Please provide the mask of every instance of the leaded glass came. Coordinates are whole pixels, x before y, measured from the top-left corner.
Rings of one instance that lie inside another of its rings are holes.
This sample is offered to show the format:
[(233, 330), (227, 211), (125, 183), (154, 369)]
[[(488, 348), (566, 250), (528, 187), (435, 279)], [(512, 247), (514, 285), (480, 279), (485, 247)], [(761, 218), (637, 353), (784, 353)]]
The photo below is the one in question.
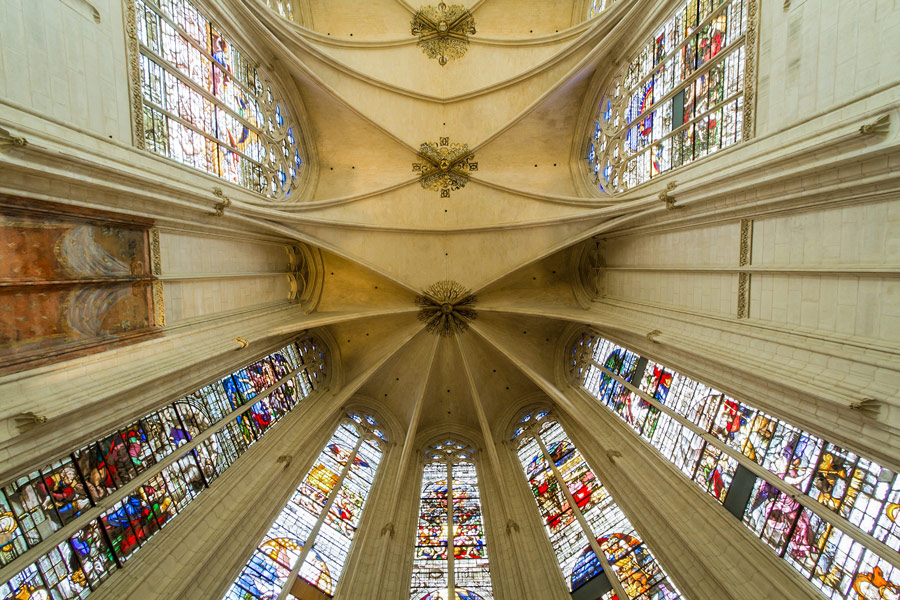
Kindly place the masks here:
[(142, 106), (133, 108), (143, 114), (143, 144), (146, 149), (216, 176), (273, 199), (288, 199), (296, 187), (302, 163), (296, 137), (299, 132), (288, 113), (277, 88), (260, 68), (228, 39), (187, 0), (134, 0), (137, 24), (140, 73), (135, 73), (141, 91)]

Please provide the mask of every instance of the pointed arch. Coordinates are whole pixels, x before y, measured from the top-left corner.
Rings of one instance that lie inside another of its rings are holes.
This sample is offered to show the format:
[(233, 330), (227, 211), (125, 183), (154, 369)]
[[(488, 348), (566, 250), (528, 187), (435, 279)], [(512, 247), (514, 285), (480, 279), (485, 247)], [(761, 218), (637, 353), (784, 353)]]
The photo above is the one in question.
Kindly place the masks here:
[(165, 0), (158, 2), (126, 0), (128, 24), (135, 144), (139, 147), (207, 173), (273, 200), (291, 200), (298, 195), (302, 169), (301, 136), (296, 117), (287, 112), (284, 92), (256, 59), (247, 55), (227, 37), (189, 0)]
[(493, 595), (476, 464), (476, 452), (471, 445), (455, 437), (444, 437), (425, 448), (415, 554), (409, 600), (493, 600)]
[(342, 420), (310, 470), (258, 545), (224, 597), (225, 600), (270, 600), (276, 598), (305, 597), (315, 589), (330, 596), (335, 593), (383, 454), (383, 445), (387, 440), (376, 418), (366, 413), (351, 410)]
[(677, 600), (681, 596), (653, 555), (566, 433), (549, 408), (538, 407), (526, 411), (521, 415), (511, 436), (517, 456), (533, 494), (564, 577), (572, 593), (589, 584), (591, 597), (640, 599)]

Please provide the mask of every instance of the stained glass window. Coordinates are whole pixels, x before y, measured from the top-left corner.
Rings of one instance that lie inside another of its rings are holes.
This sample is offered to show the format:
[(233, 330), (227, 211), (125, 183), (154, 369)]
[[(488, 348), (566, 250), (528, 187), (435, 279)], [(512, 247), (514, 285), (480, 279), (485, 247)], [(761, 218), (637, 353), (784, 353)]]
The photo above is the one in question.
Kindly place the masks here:
[[(621, 418), (687, 476), (719, 501), (724, 502), (739, 462), (724, 449), (736, 451), (770, 473), (769, 478), (758, 478), (742, 517), (746, 526), (831, 598), (865, 599), (859, 589), (900, 590), (900, 571), (871, 548), (851, 538), (839, 527), (844, 520), (900, 553), (900, 526), (896, 523), (900, 506), (900, 475), (880, 465), (680, 373), (587, 331), (572, 346), (570, 370), (587, 391)], [(779, 490), (772, 482), (780, 479), (824, 507), (819, 513), (801, 505), (796, 498)], [(701, 436), (711, 434), (710, 442)]]
[(293, 7), (293, 0), (265, 0), (267, 6), (277, 12), (282, 17), (292, 21), (294, 20)]
[(588, 17), (591, 18), (598, 15), (603, 12), (616, 1), (614, 0), (591, 0), (590, 4), (589, 9)]
[(424, 468), (410, 596), (410, 600), (493, 600), (493, 594), (473, 448), (465, 444), (451, 439), (442, 441), (426, 449), (426, 463)]
[(307, 597), (303, 590), (312, 587), (331, 596), (335, 592), (381, 458), (383, 439), (373, 432), (378, 423), (372, 416), (350, 413), (347, 420), (341, 423), (311, 469), (263, 538), (224, 598), (228, 600), (267, 600), (278, 597), (288, 582), (290, 595), (300, 598)]
[(546, 411), (525, 414), (513, 438), (517, 446), (517, 453), (538, 507), (561, 569), (571, 591), (575, 591), (603, 572), (618, 586), (628, 599), (653, 600), (675, 600), (681, 596), (634, 528), (557, 421)]
[(747, 45), (748, 23), (758, 0), (686, 0), (679, 10), (663, 24), (616, 77), (601, 99), (595, 122), (589, 133), (587, 158), (594, 179), (602, 192), (624, 191), (669, 171), (719, 151), (745, 139), (744, 101), (748, 84), (745, 79), (752, 76), (753, 70), (746, 67), (755, 50)]
[[(139, 73), (134, 73), (142, 95), (142, 106), (134, 107), (143, 113), (143, 142), (146, 149), (206, 172), (271, 198), (284, 199), (290, 196), (298, 180), (302, 162), (296, 139), (299, 131), (286, 109), (279, 90), (252, 58), (248, 57), (228, 39), (187, 0), (134, 0), (138, 32)], [(277, 8), (283, 11), (289, 3), (275, 2)]]
[[(88, 596), (175, 516), (276, 423), (324, 380), (326, 359), (321, 344), (311, 337), (290, 345), (137, 420), (49, 464), (0, 487), (0, 567), (19, 573), (0, 585), (0, 598), (51, 598), (66, 600)], [(47, 539), (60, 531), (65, 537), (62, 543), (48, 546)], [(146, 476), (147, 468), (164, 465), (159, 475)], [(142, 484), (127, 492), (122, 487), (136, 479)], [(194, 439), (209, 428), (215, 431), (203, 440)], [(101, 500), (109, 508), (100, 514), (98, 507)]]

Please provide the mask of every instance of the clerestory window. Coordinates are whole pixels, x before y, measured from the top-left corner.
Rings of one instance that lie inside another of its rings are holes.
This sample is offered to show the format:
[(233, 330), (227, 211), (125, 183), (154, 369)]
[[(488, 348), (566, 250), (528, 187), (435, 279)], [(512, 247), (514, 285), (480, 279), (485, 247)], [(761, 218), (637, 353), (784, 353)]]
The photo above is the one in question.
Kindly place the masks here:
[(383, 453), (382, 444), (387, 440), (375, 417), (351, 411), (339, 426), (311, 469), (263, 538), (225, 596), (225, 600), (263, 600), (316, 597), (334, 595), (342, 573)]
[(410, 600), (492, 600), (493, 596), (475, 460), (474, 450), (465, 443), (450, 439), (433, 445), (426, 450), (426, 463), (424, 469), (410, 596)]
[(639, 535), (557, 421), (547, 409), (525, 412), (513, 436), (518, 457), (536, 502), (562, 572), (571, 592), (586, 587), (589, 593), (580, 596), (613, 600), (677, 600), (681, 596)]
[(752, 97), (754, 49), (751, 38), (756, 34), (751, 25), (755, 17), (757, 0), (687, 0), (654, 34), (611, 81), (601, 97), (595, 120), (589, 130), (586, 156), (592, 178), (601, 191), (612, 193), (625, 191), (660, 175), (731, 146), (749, 137), (752, 132)]
[(795, 569), (815, 584), (827, 597), (857, 600), (864, 589), (883, 594), (900, 588), (900, 476), (892, 470), (666, 366), (589, 331), (577, 338), (570, 353), (569, 373), (585, 390), (618, 416), (684, 474), (721, 503)]
[(137, 86), (134, 102), (136, 143), (145, 149), (216, 176), (270, 198), (282, 200), (288, 198), (296, 188), (302, 163), (297, 141), (299, 130), (284, 104), (283, 94), (255, 60), (238, 48), (188, 0), (134, 0), (137, 38), (131, 49), (134, 59), (133, 85)]

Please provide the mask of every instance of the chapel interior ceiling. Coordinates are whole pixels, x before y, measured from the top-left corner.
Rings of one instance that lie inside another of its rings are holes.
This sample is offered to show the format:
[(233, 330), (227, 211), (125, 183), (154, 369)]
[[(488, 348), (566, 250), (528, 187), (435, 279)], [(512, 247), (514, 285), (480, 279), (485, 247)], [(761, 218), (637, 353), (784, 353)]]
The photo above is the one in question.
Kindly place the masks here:
[[(462, 1), (473, 14), (476, 31), (462, 55), (443, 64), (425, 55), (410, 32), (410, 22), (417, 8), (399, 0), (378, 0), (356, 6), (352, 12), (325, 0), (310, 2), (303, 27), (288, 23), (261, 6), (235, 2), (243, 17), (258, 24), (276, 65), (292, 77), (305, 113), (318, 171), (315, 191), (308, 201), (285, 206), (278, 221), (302, 239), (324, 249), (325, 284), (319, 312), (362, 312), (366, 315), (328, 327), (340, 351), (344, 383), (358, 385), (356, 392), (419, 432), (452, 427), (483, 434), (483, 427), (502, 428), (523, 398), (541, 397), (540, 386), (522, 372), (519, 358), (550, 364), (568, 322), (542, 315), (542, 306), (579, 311), (572, 290), (569, 246), (588, 238), (627, 209), (619, 202), (578, 192), (581, 116), (593, 100), (586, 97), (613, 65), (620, 37), (639, 26), (634, 2), (619, 1), (600, 19), (572, 22), (577, 2), (521, 3), (510, 0)], [(477, 295), (477, 316), (469, 331), (449, 337), (429, 334), (416, 317), (415, 295), (439, 280), (453, 280)], [(419, 147), (428, 142), (438, 149), (465, 144), (464, 183), (443, 192), (423, 186), (413, 163), (426, 166)], [(510, 356), (499, 348), (511, 343), (522, 356)]]

